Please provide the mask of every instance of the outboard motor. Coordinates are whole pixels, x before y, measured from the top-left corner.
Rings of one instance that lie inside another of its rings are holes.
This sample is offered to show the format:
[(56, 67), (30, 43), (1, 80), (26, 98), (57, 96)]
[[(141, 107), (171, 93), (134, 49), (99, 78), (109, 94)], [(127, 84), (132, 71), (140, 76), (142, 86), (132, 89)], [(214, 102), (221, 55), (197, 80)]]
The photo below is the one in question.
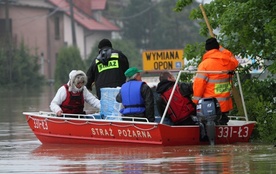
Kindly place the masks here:
[(221, 115), (221, 112), (219, 103), (216, 98), (212, 97), (214, 98), (204, 98), (200, 99), (197, 105), (197, 117), (200, 123), (204, 125), (209, 139), (210, 145), (214, 145), (215, 143), (216, 132), (215, 131), (215, 120), (217, 116)]

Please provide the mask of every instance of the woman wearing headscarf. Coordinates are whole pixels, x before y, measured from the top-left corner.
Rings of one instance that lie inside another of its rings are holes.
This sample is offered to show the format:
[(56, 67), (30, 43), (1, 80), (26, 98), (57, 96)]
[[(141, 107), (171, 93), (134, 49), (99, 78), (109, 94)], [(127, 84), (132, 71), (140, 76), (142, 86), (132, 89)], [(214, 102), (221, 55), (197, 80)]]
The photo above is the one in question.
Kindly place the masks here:
[(85, 114), (84, 107), (84, 102), (86, 102), (92, 106), (93, 107), (100, 109), (100, 100), (99, 100), (91, 93), (86, 88), (87, 78), (86, 74), (83, 71), (79, 70), (72, 70), (69, 75), (69, 80), (67, 84), (65, 84), (59, 88), (55, 96), (51, 102), (50, 107), (51, 111), (57, 114), (57, 116), (61, 116), (63, 113), (74, 114)]

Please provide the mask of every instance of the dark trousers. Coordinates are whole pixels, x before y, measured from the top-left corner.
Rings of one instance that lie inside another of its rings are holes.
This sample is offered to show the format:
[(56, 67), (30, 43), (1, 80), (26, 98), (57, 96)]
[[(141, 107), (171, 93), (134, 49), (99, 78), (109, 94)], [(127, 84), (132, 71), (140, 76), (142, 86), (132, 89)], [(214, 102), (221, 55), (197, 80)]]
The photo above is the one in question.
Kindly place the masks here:
[(219, 114), (215, 120), (216, 125), (227, 125), (228, 121), (229, 121), (229, 117), (228, 116), (229, 112), (222, 112), (220, 116)]

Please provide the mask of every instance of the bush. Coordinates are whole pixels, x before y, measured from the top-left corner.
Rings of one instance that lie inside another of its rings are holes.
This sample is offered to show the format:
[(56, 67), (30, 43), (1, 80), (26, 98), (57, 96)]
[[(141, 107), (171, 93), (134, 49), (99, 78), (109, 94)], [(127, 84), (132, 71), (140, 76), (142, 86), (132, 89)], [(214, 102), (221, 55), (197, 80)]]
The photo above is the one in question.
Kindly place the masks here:
[(40, 73), (39, 74), (40, 67), (38, 63), (37, 64), (38, 59), (38, 55), (30, 55), (29, 50), (25, 45), (23, 41), (19, 46), (19, 48), (16, 47), (12, 45), (9, 49), (9, 52), (6, 47), (6, 49), (2, 47), (0, 50), (0, 72), (1, 70), (0, 77), (0, 81), (1, 87), (5, 87), (9, 86), (14, 87), (37, 87), (42, 85), (44, 81), (43, 82), (44, 79)]
[(73, 70), (81, 70), (85, 72), (85, 67), (84, 62), (81, 57), (79, 49), (73, 46), (68, 46), (70, 47), (64, 47), (59, 50), (56, 67), (55, 72), (55, 86), (58, 87), (68, 82), (69, 78), (69, 73)]
[(243, 88), (245, 99), (249, 120), (253, 120), (257, 122), (253, 135), (253, 139), (264, 142), (273, 142), (276, 138), (275, 132), (276, 130), (276, 106), (275, 102), (276, 90), (275, 92), (276, 83), (274, 79), (270, 79), (260, 80), (253, 78), (248, 80), (243, 84)]

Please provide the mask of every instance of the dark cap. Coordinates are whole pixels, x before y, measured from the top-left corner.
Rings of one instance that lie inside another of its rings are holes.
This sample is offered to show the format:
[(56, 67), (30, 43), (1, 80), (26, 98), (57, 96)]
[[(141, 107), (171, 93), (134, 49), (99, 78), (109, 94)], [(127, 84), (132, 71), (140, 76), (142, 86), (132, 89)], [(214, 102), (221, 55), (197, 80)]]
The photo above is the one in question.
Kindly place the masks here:
[(111, 42), (107, 39), (103, 39), (99, 42), (98, 47), (100, 49), (102, 49), (104, 47), (111, 47), (112, 49), (112, 45)]
[(217, 38), (210, 38), (206, 40), (205, 49), (206, 50), (208, 51), (214, 49), (219, 49), (219, 44), (216, 39)]

